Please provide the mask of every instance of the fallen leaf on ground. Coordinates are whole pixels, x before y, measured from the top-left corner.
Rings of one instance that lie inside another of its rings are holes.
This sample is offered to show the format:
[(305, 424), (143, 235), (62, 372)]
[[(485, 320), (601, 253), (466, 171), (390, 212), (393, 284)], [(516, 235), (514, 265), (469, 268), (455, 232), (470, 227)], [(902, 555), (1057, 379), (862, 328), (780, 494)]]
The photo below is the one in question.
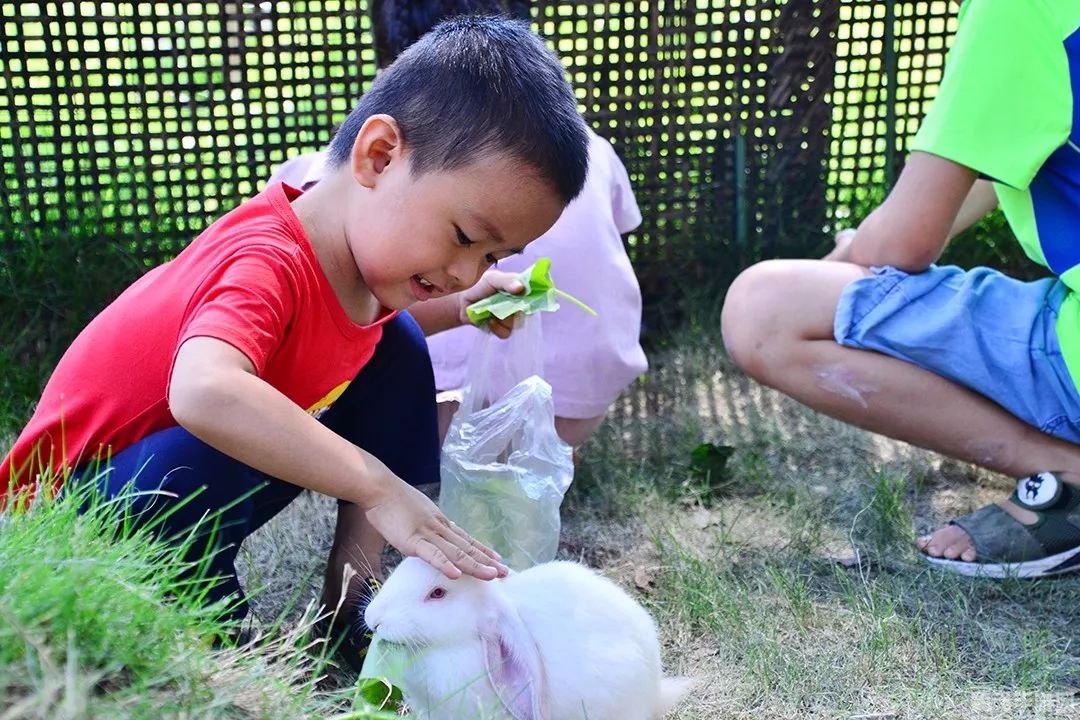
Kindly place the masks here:
[(657, 568), (653, 567), (637, 566), (634, 571), (633, 578), (636, 587), (642, 590), (649, 590), (655, 586), (655, 575)]

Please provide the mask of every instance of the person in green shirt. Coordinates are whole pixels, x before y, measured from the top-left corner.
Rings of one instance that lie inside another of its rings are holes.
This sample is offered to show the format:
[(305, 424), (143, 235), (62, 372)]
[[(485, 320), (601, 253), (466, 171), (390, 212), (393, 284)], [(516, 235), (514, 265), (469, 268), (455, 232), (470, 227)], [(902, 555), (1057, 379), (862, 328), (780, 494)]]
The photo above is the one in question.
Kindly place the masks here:
[[(754, 378), (814, 408), (855, 425), (1018, 478), (1011, 498), (958, 519), (918, 541), (930, 562), (966, 575), (1035, 577), (1080, 570), (1080, 198), (1080, 0), (966, 0), (940, 90), (917, 135), (903, 171), (888, 197), (854, 230), (838, 234), (835, 250), (822, 260), (778, 260), (759, 263), (739, 275), (727, 294), (722, 319), (724, 341), (734, 361)], [(949, 240), (999, 204), (1026, 254), (1054, 276), (1026, 283), (985, 267), (971, 270), (934, 265)]]

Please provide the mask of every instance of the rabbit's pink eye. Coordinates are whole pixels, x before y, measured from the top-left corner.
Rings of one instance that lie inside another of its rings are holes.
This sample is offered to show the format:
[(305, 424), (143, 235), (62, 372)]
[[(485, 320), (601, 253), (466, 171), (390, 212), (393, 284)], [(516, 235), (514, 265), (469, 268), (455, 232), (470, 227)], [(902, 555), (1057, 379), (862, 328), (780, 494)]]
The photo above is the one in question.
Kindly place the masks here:
[(440, 599), (444, 597), (446, 593), (445, 589), (441, 587), (435, 587), (429, 594), (428, 598), (434, 600)]

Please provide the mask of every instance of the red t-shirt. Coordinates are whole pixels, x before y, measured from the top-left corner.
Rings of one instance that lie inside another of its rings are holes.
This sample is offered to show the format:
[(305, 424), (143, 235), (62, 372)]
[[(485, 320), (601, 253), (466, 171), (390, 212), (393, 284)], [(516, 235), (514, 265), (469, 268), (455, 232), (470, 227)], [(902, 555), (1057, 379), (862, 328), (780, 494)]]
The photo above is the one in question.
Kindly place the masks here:
[(373, 325), (358, 325), (349, 319), (324, 274), (304, 230), (289, 203), (301, 193), (277, 183), (212, 224), (174, 259), (145, 274), (89, 323), (60, 360), (31, 419), (0, 466), (0, 478), (10, 478), (9, 491), (31, 490), (44, 469), (51, 467), (57, 480), (62, 468), (75, 468), (93, 459), (115, 454), (154, 432), (176, 425), (167, 404), (168, 381), (177, 351), (184, 341), (195, 336), (211, 336), (235, 346), (251, 360), (257, 375), (315, 416), (328, 408), (371, 357), (385, 322), (396, 314), (386, 310)]

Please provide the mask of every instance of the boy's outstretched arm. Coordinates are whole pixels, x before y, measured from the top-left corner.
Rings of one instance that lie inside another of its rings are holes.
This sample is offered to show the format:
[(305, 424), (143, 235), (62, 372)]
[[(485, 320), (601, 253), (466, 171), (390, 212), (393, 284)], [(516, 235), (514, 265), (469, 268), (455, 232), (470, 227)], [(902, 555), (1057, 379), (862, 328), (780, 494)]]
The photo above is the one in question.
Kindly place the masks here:
[(496, 555), (448, 520), (426, 496), (397, 477), (377, 458), (331, 431), (254, 373), (254, 367), (243, 353), (226, 342), (208, 337), (195, 337), (184, 342), (176, 356), (168, 392), (170, 411), (181, 426), (214, 448), (275, 478), (357, 504), (385, 540), (407, 556), (419, 556), (453, 579), (465, 573), (485, 580), (507, 574)]
[(940, 157), (922, 152), (912, 152), (895, 186), (884, 201), (862, 222), (848, 244), (829, 255), (828, 259), (852, 262), (864, 266), (893, 266), (909, 272), (921, 272), (937, 260), (949, 239), (990, 210), (989, 197), (984, 188), (971, 193), (977, 174), (971, 169)]

